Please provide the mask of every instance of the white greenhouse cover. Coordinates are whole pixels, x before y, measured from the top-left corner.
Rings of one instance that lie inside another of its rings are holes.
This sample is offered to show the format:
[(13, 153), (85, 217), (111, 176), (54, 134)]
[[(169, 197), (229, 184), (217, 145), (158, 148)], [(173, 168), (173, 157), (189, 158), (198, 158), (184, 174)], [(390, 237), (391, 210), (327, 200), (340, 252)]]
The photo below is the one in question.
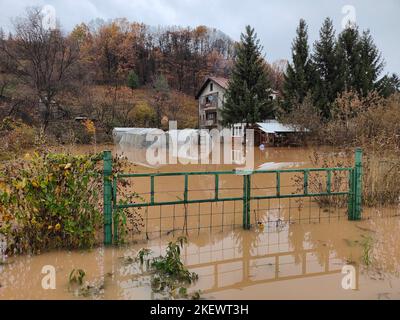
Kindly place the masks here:
[(180, 130), (171, 130), (167, 132), (170, 137), (179, 144), (184, 143), (191, 141), (192, 142), (197, 143), (198, 139), (198, 130), (194, 129), (184, 129)]
[(121, 143), (129, 143), (141, 141), (145, 141), (147, 133), (148, 134), (156, 135), (161, 133), (162, 131), (160, 129), (152, 128), (114, 128), (113, 131), (113, 137), (114, 141), (116, 144)]

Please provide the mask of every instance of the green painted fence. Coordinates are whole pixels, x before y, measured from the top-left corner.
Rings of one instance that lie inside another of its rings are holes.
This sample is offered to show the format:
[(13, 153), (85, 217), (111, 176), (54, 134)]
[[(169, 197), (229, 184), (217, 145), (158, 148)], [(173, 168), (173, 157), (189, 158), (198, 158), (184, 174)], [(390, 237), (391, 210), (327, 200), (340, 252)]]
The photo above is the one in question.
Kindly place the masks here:
[[(358, 148), (355, 153), (355, 167), (318, 168), (273, 170), (239, 171), (184, 172), (146, 173), (131, 174), (121, 173), (112, 174), (112, 156), (110, 151), (104, 151), (103, 157), (104, 163), (104, 243), (108, 245), (112, 244), (113, 234), (114, 240), (118, 240), (118, 223), (114, 223), (114, 231), (113, 228), (113, 221), (114, 213), (121, 209), (174, 205), (184, 205), (196, 203), (210, 203), (232, 201), (241, 201), (243, 204), (243, 229), (251, 229), (250, 218), (250, 200), (275, 199), (300, 198), (311, 198), (316, 197), (348, 195), (348, 220), (360, 220), (362, 211), (362, 150)], [(125, 179), (145, 178), (150, 178), (150, 201), (146, 202), (121, 204), (117, 204), (117, 186), (118, 180)], [(173, 177), (176, 176), (184, 176), (183, 198), (175, 201), (157, 201), (155, 198), (155, 177)], [(188, 199), (189, 184), (188, 181), (189, 176), (195, 176), (200, 177), (214, 175), (215, 182), (214, 197), (203, 199)], [(219, 178), (225, 175), (239, 175), (243, 176), (243, 194), (239, 197), (221, 197), (219, 193)], [(276, 190), (274, 195), (252, 195), (251, 178), (255, 175), (261, 175), (264, 174), (275, 174), (276, 178)], [(282, 193), (281, 186), (281, 175), (284, 173), (301, 173), (303, 176), (303, 193), (299, 194), (288, 194)], [(309, 192), (309, 179), (312, 172), (326, 173), (326, 192), (313, 193)], [(332, 191), (332, 172), (348, 172), (349, 180), (349, 187), (347, 191), (339, 192)]]

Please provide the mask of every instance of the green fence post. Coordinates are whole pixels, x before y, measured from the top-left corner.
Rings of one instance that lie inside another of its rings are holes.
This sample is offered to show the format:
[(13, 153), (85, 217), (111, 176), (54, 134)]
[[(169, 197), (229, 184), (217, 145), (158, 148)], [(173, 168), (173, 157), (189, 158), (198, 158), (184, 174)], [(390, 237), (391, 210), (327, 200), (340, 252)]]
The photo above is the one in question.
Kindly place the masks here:
[(113, 233), (114, 243), (118, 243), (119, 239), (118, 231), (119, 225), (119, 212), (117, 206), (117, 186), (118, 180), (116, 176), (113, 179), (112, 190), (113, 192), (112, 197), (113, 207), (112, 205), (113, 211), (112, 210), (113, 216), (113, 221), (114, 229), (113, 227), (114, 235)]
[(308, 184), (309, 186), (308, 180), (309, 176), (309, 172), (308, 170), (304, 170), (303, 174), (304, 176), (304, 182), (303, 180), (304, 185), (303, 189), (304, 195), (307, 195), (308, 193)]
[(327, 193), (330, 194), (331, 192), (331, 187), (332, 173), (331, 171), (327, 171)]
[(349, 174), (348, 201), (348, 220), (353, 220), (354, 212), (353, 213), (354, 207), (354, 170), (355, 172), (354, 167), (350, 172), (349, 170)]
[(104, 245), (112, 245), (112, 184), (111, 180), (112, 172), (112, 156), (111, 151), (104, 151), (103, 154), (103, 193), (104, 227)]
[(360, 220), (362, 211), (362, 149), (357, 148), (355, 152), (355, 165), (353, 169), (350, 173), (349, 182), (349, 191), (348, 212), (348, 220)]
[(219, 175), (217, 174), (215, 174), (215, 197), (214, 195), (215, 200), (218, 200), (219, 196)]

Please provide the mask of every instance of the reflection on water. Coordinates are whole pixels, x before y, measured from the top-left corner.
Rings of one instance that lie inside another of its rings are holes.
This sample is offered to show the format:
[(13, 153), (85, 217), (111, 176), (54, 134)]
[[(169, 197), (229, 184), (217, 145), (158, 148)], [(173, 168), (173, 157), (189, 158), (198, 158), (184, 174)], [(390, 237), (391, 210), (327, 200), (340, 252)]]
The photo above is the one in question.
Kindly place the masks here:
[[(199, 280), (190, 290), (203, 290), (203, 297), (210, 298), (266, 299), (271, 298), (365, 298), (376, 299), (380, 297), (399, 298), (400, 281), (397, 274), (400, 263), (400, 242), (393, 236), (400, 223), (398, 218), (353, 223), (346, 221), (336, 222), (329, 224), (286, 224), (276, 229), (258, 229), (250, 231), (236, 230), (215, 233), (204, 233), (190, 239), (182, 254), (185, 263), (191, 271), (199, 273)], [(133, 257), (142, 246), (150, 247), (156, 255), (163, 253), (169, 237), (122, 248), (99, 248), (89, 252), (53, 252), (31, 257), (17, 257), (9, 258), (0, 267), (0, 299), (16, 298), (27, 299), (68, 299), (75, 298), (68, 290), (67, 278), (73, 268), (84, 268), (90, 282), (104, 284), (104, 290), (91, 298), (120, 299), (149, 299), (153, 298), (149, 284), (149, 276), (143, 274), (137, 264), (131, 263), (128, 257)], [(361, 264), (362, 246), (350, 244), (359, 242), (368, 234), (373, 234), (377, 241), (373, 251), (377, 251), (376, 261), (368, 270), (377, 270), (382, 274), (391, 275), (377, 280)], [(360, 276), (356, 291), (341, 289), (342, 267), (349, 262), (353, 262)], [(57, 272), (57, 290), (42, 290), (41, 285), (42, 276), (41, 268), (45, 265), (54, 265)]]

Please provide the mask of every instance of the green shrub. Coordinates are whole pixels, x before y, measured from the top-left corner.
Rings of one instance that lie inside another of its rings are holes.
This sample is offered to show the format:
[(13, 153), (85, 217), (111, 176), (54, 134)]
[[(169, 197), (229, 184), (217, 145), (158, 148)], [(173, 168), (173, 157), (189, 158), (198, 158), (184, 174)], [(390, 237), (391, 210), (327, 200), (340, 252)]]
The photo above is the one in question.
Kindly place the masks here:
[(28, 252), (37, 253), (43, 250), (59, 248), (91, 248), (96, 242), (96, 235), (101, 226), (100, 202), (101, 190), (101, 172), (97, 164), (101, 157), (97, 155), (87, 156), (75, 156), (64, 154), (38, 153), (34, 151), (34, 155), (27, 155), (21, 159), (5, 164), (0, 175), (0, 232), (7, 240), (7, 250), (10, 254)]

